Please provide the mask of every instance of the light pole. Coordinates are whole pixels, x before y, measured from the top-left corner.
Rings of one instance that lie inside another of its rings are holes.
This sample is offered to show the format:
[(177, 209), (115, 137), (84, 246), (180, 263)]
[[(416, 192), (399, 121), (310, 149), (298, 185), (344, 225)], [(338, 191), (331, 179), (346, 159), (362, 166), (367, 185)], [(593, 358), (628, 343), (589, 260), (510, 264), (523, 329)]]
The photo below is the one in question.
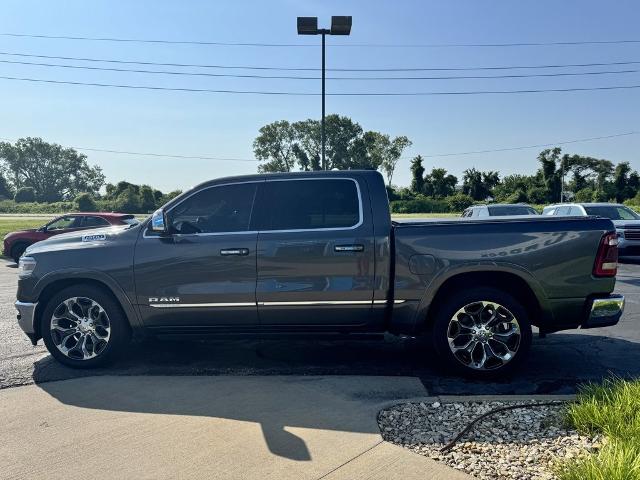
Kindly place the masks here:
[(561, 192), (560, 203), (564, 203), (564, 178), (565, 174), (564, 161), (565, 160), (561, 159)]
[(326, 171), (327, 167), (325, 157), (325, 37), (327, 34), (332, 35), (349, 35), (351, 30), (352, 20), (352, 16), (331, 16), (331, 29), (318, 29), (318, 21), (317, 17), (297, 17), (297, 31), (299, 35), (322, 35), (322, 108), (321, 131), (321, 153), (322, 169)]

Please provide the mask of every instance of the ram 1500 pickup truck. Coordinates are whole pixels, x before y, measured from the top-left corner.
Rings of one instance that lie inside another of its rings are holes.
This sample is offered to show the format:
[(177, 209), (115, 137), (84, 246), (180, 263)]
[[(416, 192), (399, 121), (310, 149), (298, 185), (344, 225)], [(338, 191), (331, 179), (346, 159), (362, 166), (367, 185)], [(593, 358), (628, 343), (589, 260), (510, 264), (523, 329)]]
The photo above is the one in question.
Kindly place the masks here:
[(331, 171), (242, 176), (208, 181), (175, 198), (141, 224), (64, 234), (30, 246), (20, 260), (17, 302), (19, 324), (34, 344), (41, 338), (52, 355), (61, 362), (74, 367), (95, 367), (115, 357), (133, 335), (247, 333), (259, 334), (308, 333), (388, 333), (415, 336), (425, 334), (443, 364), (477, 377), (502, 375), (523, 361), (532, 340), (532, 324), (545, 333), (568, 329), (616, 325), (624, 309), (624, 297), (613, 294), (617, 264), (617, 236), (611, 220), (600, 218), (528, 217), (392, 222), (383, 178), (375, 171)]

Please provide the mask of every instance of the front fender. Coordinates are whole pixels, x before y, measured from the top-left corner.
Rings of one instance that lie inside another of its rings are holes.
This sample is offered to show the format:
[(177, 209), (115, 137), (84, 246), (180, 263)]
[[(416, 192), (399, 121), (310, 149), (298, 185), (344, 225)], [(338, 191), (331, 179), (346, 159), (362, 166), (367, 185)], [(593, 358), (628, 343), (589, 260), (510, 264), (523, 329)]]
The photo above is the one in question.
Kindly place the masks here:
[(133, 305), (129, 297), (114, 278), (103, 272), (89, 269), (73, 268), (68, 269), (55, 270), (39, 278), (33, 288), (33, 297), (39, 298), (44, 290), (55, 283), (61, 281), (67, 282), (72, 281), (90, 280), (98, 282), (102, 284), (111, 291), (120, 304), (130, 324), (133, 328), (142, 327), (141, 319), (137, 310)]

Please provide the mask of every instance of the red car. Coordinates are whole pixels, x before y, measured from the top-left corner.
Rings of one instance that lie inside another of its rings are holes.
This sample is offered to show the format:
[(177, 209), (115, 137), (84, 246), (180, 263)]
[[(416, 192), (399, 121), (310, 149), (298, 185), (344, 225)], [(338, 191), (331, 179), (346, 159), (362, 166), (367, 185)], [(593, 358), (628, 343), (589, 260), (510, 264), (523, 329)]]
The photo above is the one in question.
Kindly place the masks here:
[(17, 262), (28, 246), (37, 242), (58, 234), (80, 230), (112, 226), (113, 225), (129, 225), (139, 223), (132, 214), (114, 213), (107, 213), (93, 212), (91, 213), (73, 213), (60, 216), (54, 219), (40, 228), (13, 232), (7, 234), (4, 238), (4, 242), (3, 255), (11, 257)]

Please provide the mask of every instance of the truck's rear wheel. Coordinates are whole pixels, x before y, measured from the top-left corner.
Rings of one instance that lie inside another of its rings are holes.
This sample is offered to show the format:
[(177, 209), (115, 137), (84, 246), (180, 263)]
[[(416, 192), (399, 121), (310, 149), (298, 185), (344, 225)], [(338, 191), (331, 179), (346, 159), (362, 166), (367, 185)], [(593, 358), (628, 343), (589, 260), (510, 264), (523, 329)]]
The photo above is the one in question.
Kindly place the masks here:
[(495, 288), (482, 287), (469, 289), (459, 293), (454, 293), (444, 300), (437, 309), (433, 325), (433, 337), (434, 347), (440, 358), (444, 360), (448, 366), (465, 375), (478, 378), (493, 378), (505, 375), (518, 366), (524, 359), (529, 351), (532, 335), (530, 322), (525, 307), (511, 295)]
[(44, 309), (41, 321), (41, 331), (44, 342), (51, 355), (63, 364), (77, 368), (93, 368), (103, 365), (112, 359), (127, 344), (129, 337), (128, 324), (119, 306), (109, 294), (102, 290), (92, 286), (75, 285), (64, 289), (51, 298)]

